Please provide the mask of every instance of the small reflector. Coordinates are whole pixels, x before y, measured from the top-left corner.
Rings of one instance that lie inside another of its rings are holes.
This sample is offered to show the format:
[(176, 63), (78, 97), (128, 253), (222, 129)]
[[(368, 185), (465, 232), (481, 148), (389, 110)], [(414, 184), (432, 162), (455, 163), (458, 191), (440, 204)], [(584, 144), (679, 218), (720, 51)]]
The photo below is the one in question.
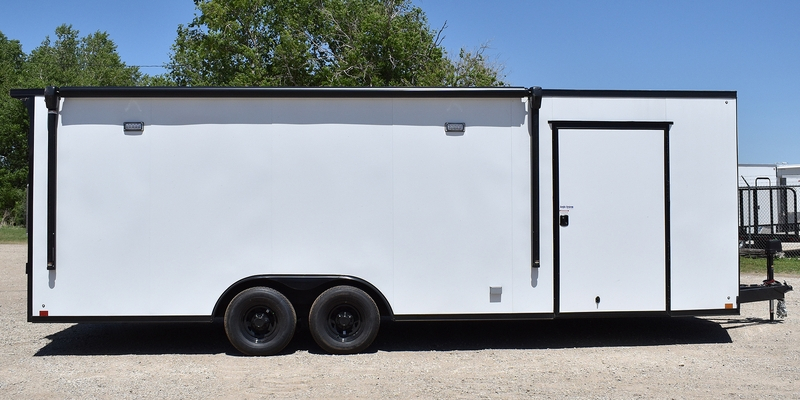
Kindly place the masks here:
[(48, 315), (48, 311), (46, 310), (40, 310), (39, 312), (39, 316), (42, 317), (47, 317)]
[(144, 123), (142, 122), (124, 122), (123, 126), (125, 132), (142, 132), (144, 127)]
[(732, 303), (725, 303), (725, 309), (732, 309), (734, 308)]

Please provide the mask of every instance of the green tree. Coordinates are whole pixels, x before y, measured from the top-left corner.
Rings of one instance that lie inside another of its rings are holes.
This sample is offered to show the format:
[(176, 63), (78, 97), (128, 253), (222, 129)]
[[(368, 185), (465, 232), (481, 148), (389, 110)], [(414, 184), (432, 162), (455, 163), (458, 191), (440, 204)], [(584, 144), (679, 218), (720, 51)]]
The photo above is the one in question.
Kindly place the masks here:
[(306, 85), (300, 78), (311, 66), (304, 63), (293, 63), (293, 53), (304, 52), (302, 42), (294, 36), (287, 19), (300, 18), (294, 14), (308, 1), (280, 1), (274, 2), (239, 0), (221, 1), (194, 1), (200, 13), (188, 26), (179, 25), (170, 64), (170, 75), (179, 85), (204, 86), (235, 85), (239, 86), (260, 85), (278, 85), (290, 80)]
[(441, 86), (446, 71), (447, 61), (439, 33), (431, 29), (423, 11), (406, 0), (351, 0), (341, 1), (321, 2), (318, 11), (323, 28), (318, 36), (311, 36), (313, 48), (317, 49), (318, 56), (324, 64), (332, 66), (326, 75), (329, 84), (348, 86)]
[(114, 44), (106, 32), (98, 32), (82, 37), (69, 24), (56, 27), (56, 39), (52, 43), (49, 36), (27, 56), (18, 41), (9, 39), (0, 32), (0, 224), (20, 224), (24, 222), (25, 196), (28, 174), (28, 155), (27, 140), (28, 126), (27, 113), (23, 103), (10, 97), (9, 90), (16, 88), (42, 88), (46, 86), (121, 86), (134, 85), (145, 79), (136, 67), (129, 67), (122, 63)]
[(99, 31), (81, 38), (78, 31), (73, 29), (71, 25), (61, 25), (55, 29), (56, 38), (53, 43), (48, 35), (41, 45), (32, 51), (25, 65), (25, 74), (28, 85), (32, 87), (59, 86), (130, 86), (138, 84), (143, 77), (138, 68), (125, 65), (118, 55), (116, 46), (110, 39), (107, 33)]
[(506, 86), (502, 75), (503, 67), (499, 64), (490, 62), (484, 55), (485, 51), (488, 49), (488, 45), (484, 44), (474, 51), (469, 51), (461, 49), (458, 59), (453, 60), (449, 68), (446, 78), (446, 86), (457, 87), (475, 87)]
[(177, 37), (172, 49), (169, 77), (177, 84), (191, 86), (403, 86), (502, 85), (501, 69), (487, 62), (481, 53), (461, 52), (459, 59), (451, 60), (441, 45), (441, 31), (431, 29), (423, 11), (408, 0), (194, 0), (199, 13), (188, 26), (179, 25)]
[(0, 224), (13, 224), (22, 222), (24, 205), (21, 201), (24, 197), (24, 191), (27, 181), (27, 162), (28, 158), (27, 145), (27, 114), (21, 102), (8, 96), (10, 89), (18, 87), (21, 81), (25, 59), (25, 55), (19, 41), (9, 39), (0, 31)]

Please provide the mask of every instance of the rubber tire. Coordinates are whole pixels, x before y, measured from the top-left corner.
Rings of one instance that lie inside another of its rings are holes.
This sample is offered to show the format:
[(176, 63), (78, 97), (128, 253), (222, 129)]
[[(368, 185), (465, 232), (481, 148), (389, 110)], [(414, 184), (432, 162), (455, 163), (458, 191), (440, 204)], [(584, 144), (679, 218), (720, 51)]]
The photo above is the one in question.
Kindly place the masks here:
[[(229, 340), (234, 347), (245, 355), (263, 356), (279, 353), (291, 340), (294, 334), (297, 320), (295, 311), (289, 300), (282, 294), (276, 290), (266, 287), (254, 287), (242, 291), (233, 298), (227, 307), (224, 318), (224, 327)], [(273, 316), (268, 320), (274, 323), (274, 327), (266, 332), (261, 337), (253, 332), (253, 328), (246, 320), (249, 314), (259, 311), (264, 308), (265, 313)]]
[[(378, 333), (380, 322), (380, 313), (374, 300), (364, 291), (354, 287), (344, 285), (331, 288), (319, 295), (312, 305), (309, 315), (309, 328), (312, 336), (317, 344), (324, 350), (333, 354), (351, 354), (360, 352), (371, 345)], [(355, 333), (344, 335), (338, 332), (329, 322), (333, 313), (343, 309), (358, 315), (359, 325)]]

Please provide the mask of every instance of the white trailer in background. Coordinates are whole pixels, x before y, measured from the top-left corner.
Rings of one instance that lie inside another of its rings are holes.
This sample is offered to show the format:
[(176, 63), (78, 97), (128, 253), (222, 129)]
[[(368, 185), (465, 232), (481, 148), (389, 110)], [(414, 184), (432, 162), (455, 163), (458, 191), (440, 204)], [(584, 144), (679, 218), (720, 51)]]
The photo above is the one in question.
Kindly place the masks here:
[(348, 353), (364, 350), (376, 336), (381, 316), (401, 320), (548, 318), (596, 316), (737, 314), (741, 300), (737, 256), (737, 161), (736, 92), (610, 91), (543, 90), (536, 88), (420, 89), (276, 88), (48, 88), (44, 90), (13, 90), (12, 95), (25, 101), (30, 113), (31, 182), (28, 271), (28, 319), (34, 322), (223, 320), (231, 342), (245, 354), (271, 354), (281, 351), (293, 335), (297, 318), (307, 319), (314, 339), (327, 352)]
[(778, 185), (780, 184), (777, 177), (777, 165), (773, 164), (738, 164), (739, 187), (772, 186)]
[(782, 185), (795, 187), (800, 186), (800, 165), (794, 164), (776, 164), (777, 180), (777, 184)]
[(772, 186), (800, 186), (800, 165), (794, 164), (779, 163), (779, 164), (738, 164), (739, 183), (739, 187)]

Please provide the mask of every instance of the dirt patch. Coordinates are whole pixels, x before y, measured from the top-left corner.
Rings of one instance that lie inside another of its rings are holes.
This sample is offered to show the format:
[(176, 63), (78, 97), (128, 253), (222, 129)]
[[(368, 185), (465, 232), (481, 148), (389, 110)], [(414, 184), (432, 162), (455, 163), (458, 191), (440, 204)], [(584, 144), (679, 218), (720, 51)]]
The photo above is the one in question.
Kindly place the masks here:
[[(408, 323), (384, 323), (375, 343), (363, 354), (343, 356), (324, 355), (305, 329), (300, 331), (281, 355), (270, 357), (241, 357), (228, 342), (220, 324), (32, 324), (26, 322), (25, 245), (0, 245), (0, 397), (5, 398), (246, 398), (523, 398), (538, 397), (561, 398), (797, 398), (800, 391), (800, 292), (790, 292), (787, 297), (788, 319), (770, 324), (767, 303), (746, 304), (740, 316), (704, 318), (648, 318), (494, 322)], [(794, 284), (800, 289), (799, 276), (778, 276)], [(742, 282), (759, 282), (762, 276), (742, 276)]]

